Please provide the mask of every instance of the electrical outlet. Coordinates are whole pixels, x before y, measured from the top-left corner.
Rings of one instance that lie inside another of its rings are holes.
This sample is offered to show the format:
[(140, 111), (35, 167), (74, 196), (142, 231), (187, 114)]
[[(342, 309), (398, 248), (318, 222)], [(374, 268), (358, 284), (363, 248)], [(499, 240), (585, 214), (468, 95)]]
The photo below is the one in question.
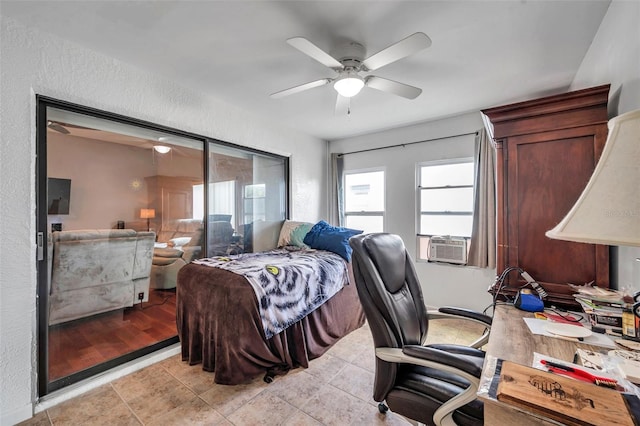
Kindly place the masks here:
[(144, 298), (144, 294), (145, 293), (141, 292), (139, 293), (138, 294), (138, 300), (142, 301)]

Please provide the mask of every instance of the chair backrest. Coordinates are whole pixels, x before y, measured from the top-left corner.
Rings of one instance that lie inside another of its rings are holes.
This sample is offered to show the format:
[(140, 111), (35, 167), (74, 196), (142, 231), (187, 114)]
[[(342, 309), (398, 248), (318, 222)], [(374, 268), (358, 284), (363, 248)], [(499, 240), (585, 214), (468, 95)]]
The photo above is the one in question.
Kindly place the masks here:
[[(426, 336), (428, 325), (428, 319), (419, 282), (413, 264), (400, 237), (394, 234), (382, 233), (375, 233), (355, 236), (350, 239), (350, 244), (353, 249), (352, 263), (357, 290), (374, 340), (375, 347), (393, 347), (400, 348), (406, 345), (421, 344)], [(377, 359), (374, 389), (374, 399), (379, 400), (383, 399), (395, 382), (397, 365)]]
[(49, 325), (56, 324), (133, 305), (137, 300), (136, 296), (138, 292), (148, 293), (153, 248), (156, 235), (152, 232), (137, 232), (131, 229), (89, 229), (79, 230), (52, 232), (49, 257), (51, 263), (50, 272)]

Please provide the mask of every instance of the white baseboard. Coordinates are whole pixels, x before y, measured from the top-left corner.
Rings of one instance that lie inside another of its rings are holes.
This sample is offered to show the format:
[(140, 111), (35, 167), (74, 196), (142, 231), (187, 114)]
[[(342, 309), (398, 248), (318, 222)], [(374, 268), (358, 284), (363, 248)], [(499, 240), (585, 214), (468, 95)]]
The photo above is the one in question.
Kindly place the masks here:
[[(177, 354), (181, 353), (181, 347), (179, 343), (152, 353), (97, 375), (54, 392), (40, 399), (35, 405), (33, 409), (34, 413), (39, 413), (63, 402), (73, 398), (112, 381)], [(30, 408), (29, 416), (19, 421), (22, 421), (32, 416)], [(0, 424), (4, 425), (4, 422)]]

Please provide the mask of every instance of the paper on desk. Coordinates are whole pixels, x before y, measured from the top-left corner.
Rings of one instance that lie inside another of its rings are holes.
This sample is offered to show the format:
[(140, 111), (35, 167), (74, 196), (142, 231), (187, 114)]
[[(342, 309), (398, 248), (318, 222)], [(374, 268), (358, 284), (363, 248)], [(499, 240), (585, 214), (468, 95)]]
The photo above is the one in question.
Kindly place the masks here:
[[(564, 340), (578, 341), (577, 339), (555, 335), (546, 331), (545, 326), (550, 321), (531, 318), (523, 318), (532, 334), (542, 335), (554, 338), (558, 338)], [(584, 338), (580, 343), (609, 348), (616, 348), (616, 346), (612, 339), (603, 334), (593, 333), (589, 336)]]

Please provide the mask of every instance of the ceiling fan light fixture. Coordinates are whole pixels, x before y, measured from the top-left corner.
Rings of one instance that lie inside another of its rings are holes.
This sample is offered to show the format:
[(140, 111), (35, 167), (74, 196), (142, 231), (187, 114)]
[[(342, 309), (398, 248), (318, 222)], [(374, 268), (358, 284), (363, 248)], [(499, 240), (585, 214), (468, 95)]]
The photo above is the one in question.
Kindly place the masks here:
[(341, 76), (337, 79), (334, 84), (334, 88), (341, 96), (349, 98), (354, 96), (358, 94), (365, 84), (364, 80), (360, 76), (355, 73), (348, 72)]
[(165, 154), (171, 151), (171, 147), (166, 146), (162, 145), (154, 145), (153, 148), (155, 151), (161, 154)]

